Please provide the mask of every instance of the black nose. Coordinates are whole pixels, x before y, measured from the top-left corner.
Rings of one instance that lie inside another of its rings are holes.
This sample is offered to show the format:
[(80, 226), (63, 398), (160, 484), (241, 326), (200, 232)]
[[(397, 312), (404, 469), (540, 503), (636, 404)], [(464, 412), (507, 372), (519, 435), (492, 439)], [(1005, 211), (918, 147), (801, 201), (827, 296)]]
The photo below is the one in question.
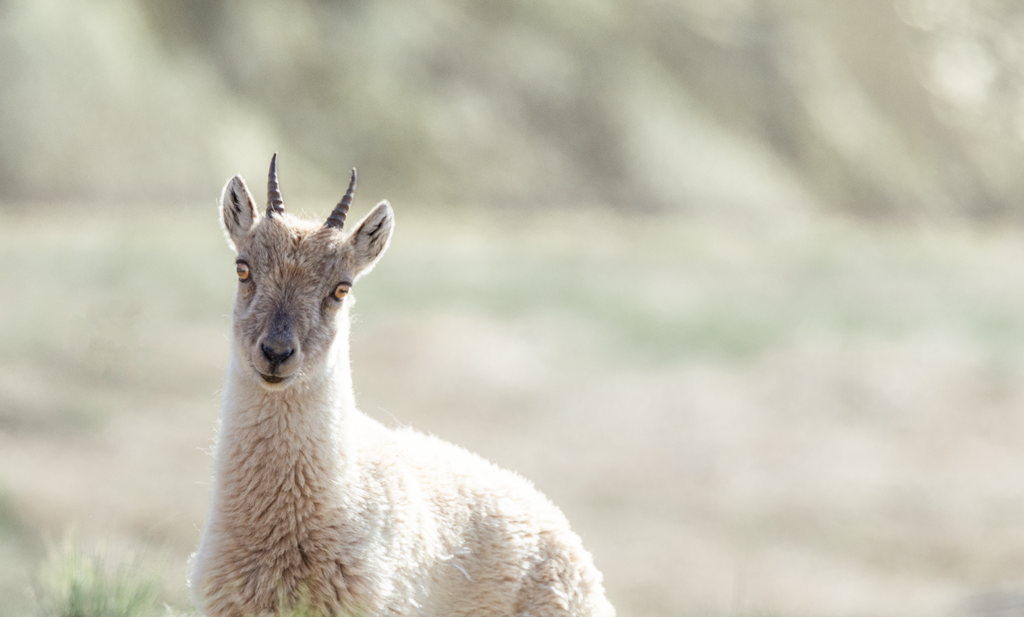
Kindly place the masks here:
[(275, 368), (279, 365), (285, 362), (288, 358), (292, 356), (295, 350), (290, 341), (282, 339), (268, 339), (261, 344), (261, 351), (269, 363)]

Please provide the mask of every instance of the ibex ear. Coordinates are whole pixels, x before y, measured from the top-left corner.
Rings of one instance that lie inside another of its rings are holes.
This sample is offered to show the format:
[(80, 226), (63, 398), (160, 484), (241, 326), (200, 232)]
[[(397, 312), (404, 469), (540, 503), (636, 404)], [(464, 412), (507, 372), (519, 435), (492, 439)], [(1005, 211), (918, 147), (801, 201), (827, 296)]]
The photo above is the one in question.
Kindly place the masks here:
[(220, 208), (221, 220), (225, 235), (231, 248), (237, 252), (251, 229), (257, 221), (259, 216), (255, 202), (244, 181), (240, 175), (236, 175), (229, 180), (222, 191)]
[(389, 244), (394, 224), (394, 218), (392, 209), (387, 201), (382, 201), (368, 214), (359, 222), (347, 241), (353, 249), (353, 263), (356, 278), (369, 271), (384, 252)]

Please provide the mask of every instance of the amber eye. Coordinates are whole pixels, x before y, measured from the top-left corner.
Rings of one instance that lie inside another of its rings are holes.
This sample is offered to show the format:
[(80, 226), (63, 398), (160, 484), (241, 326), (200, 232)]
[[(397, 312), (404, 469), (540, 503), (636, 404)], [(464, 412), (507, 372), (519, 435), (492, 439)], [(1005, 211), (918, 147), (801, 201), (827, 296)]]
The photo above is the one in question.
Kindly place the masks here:
[(333, 293), (334, 297), (339, 300), (343, 299), (347, 294), (349, 290), (349, 286), (343, 283), (338, 285), (335, 289)]
[(240, 281), (247, 281), (250, 277), (250, 273), (249, 266), (245, 262), (236, 262), (236, 272)]

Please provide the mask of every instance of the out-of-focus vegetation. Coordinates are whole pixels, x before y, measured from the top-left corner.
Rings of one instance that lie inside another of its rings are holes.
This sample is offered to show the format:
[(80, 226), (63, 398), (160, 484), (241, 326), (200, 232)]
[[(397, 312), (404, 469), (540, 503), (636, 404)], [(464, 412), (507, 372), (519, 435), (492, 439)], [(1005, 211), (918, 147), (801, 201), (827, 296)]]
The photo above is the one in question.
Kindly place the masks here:
[(48, 559), (38, 574), (33, 594), (40, 617), (155, 617), (162, 614), (171, 615), (161, 605), (160, 592), (163, 585), (163, 573), (155, 570), (138, 555), (111, 553), (108, 547), (85, 548), (70, 532), (61, 544), (50, 547)]
[[(353, 331), (354, 377), (362, 410), (391, 426), (406, 425), (441, 436), (525, 475), (562, 507), (605, 573), (609, 595), (623, 615), (963, 615), (971, 597), (1016, 587), (1024, 572), (1024, 497), (1018, 471), (1024, 464), (1024, 233), (983, 227), (909, 228), (826, 219), (777, 225), (718, 217), (628, 215), (600, 209), (525, 212), (512, 224), (500, 211), (443, 209), (399, 212), (395, 240), (379, 267), (356, 286)], [(1, 615), (30, 615), (33, 573), (44, 556), (39, 540), (77, 521), (86, 540), (113, 536), (117, 546), (164, 546), (169, 558), (164, 586), (178, 594), (171, 607), (184, 611), (185, 561), (195, 546), (207, 507), (210, 445), (227, 351), (227, 315), (235, 283), (232, 255), (223, 242), (213, 206), (200, 204), (177, 208), (49, 208), (0, 214), (0, 293), (0, 336), (9, 351), (0, 357), (0, 508)]]
[(943, 0), (867, 0), (823, 3), (812, 0), (576, 0), (561, 2), (368, 1), (106, 0), (5, 0), (0, 6), (0, 200), (129, 198), (156, 201), (208, 197), (227, 175), (264, 163), (269, 151), (283, 150), (286, 188), (318, 193), (342, 187), (347, 167), (360, 166), (369, 190), (386, 186), (392, 196), (502, 205), (605, 203), (636, 209), (744, 209), (778, 214), (810, 204), (869, 215), (1019, 217), (1024, 196), (1022, 37), (1024, 7), (1008, 0), (972, 3)]
[(199, 535), (208, 498), (209, 454), (226, 354), (234, 265), (216, 223), (214, 198), (228, 176), (242, 171), (259, 196), (270, 153), (279, 149), (286, 208), (324, 215), (342, 192), (351, 165), (361, 170), (355, 213), (383, 196), (396, 204), (397, 233), (385, 261), (358, 286), (352, 349), (359, 404), (377, 419), (434, 433), (526, 475), (563, 508), (594, 554), (620, 615), (990, 615), (1020, 612), (1024, 574), (1024, 234), (1015, 226), (1024, 211), (1024, 5), (1006, 0), (648, 0), (474, 1), (328, 0), (0, 0), (0, 483), (0, 615), (30, 615), (67, 585), (89, 581), (99, 603), (138, 581), (116, 561), (95, 569), (74, 544), (47, 560), (44, 539), (77, 522), (87, 547), (100, 537), (117, 546), (158, 546), (169, 556), (163, 592), (174, 610), (186, 610), (184, 564)]

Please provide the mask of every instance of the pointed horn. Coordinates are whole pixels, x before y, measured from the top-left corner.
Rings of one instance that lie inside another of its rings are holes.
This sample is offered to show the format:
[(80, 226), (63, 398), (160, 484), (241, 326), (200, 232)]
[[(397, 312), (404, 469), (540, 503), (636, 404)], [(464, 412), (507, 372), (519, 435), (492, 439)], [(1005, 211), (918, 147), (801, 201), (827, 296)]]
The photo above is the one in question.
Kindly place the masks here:
[(281, 194), (277, 175), (276, 164), (277, 153), (275, 152), (272, 158), (270, 166), (268, 182), (268, 190), (267, 215), (269, 218), (274, 212), (279, 214), (284, 212), (282, 195)]
[(325, 227), (330, 227), (342, 229), (350, 206), (352, 202), (357, 181), (356, 169), (352, 167), (351, 174), (351, 180), (347, 191), (325, 222)]

